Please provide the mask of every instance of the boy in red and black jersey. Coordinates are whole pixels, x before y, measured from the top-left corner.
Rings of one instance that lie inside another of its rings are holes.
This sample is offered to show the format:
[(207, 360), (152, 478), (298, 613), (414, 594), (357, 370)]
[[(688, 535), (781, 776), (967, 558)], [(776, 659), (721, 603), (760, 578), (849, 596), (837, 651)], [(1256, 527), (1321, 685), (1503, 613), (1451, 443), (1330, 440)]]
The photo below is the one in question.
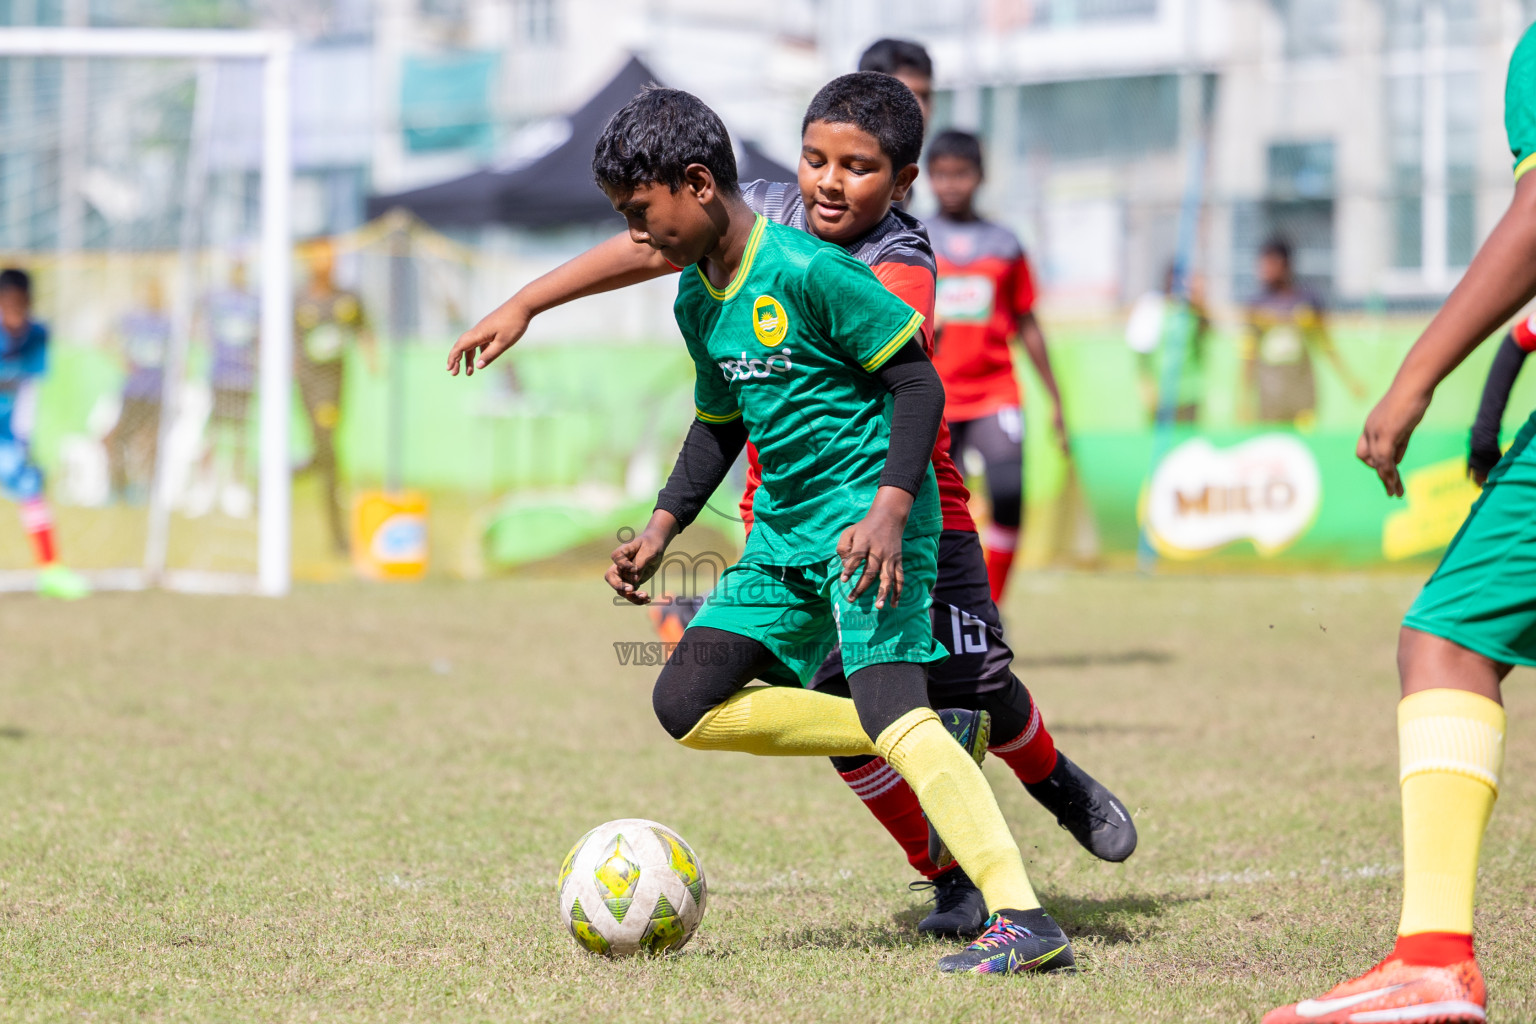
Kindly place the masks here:
[(972, 449), (983, 459), (992, 515), (983, 539), (992, 598), (1000, 601), (1012, 563), (1022, 524), (1023, 488), (1022, 401), (1009, 341), (1017, 334), (1053, 403), (1053, 423), (1064, 451), (1067, 443), (1060, 398), (1041, 331), (1033, 313), (1035, 293), (1030, 265), (1016, 236), (1004, 226), (981, 218), (974, 208), (975, 194), (984, 177), (980, 140), (969, 132), (945, 131), (931, 143), (927, 160), (931, 184), (941, 209), (927, 224), (938, 267), (936, 309), (939, 331), (934, 361), (947, 390), (946, 415), (954, 441), (950, 452), (958, 462)]

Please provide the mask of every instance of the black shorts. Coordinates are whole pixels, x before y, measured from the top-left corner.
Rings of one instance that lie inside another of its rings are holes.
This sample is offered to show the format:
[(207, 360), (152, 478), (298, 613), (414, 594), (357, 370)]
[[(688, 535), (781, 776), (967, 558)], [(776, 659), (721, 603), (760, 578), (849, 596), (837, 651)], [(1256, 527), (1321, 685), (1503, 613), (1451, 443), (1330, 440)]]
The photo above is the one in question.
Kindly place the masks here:
[[(935, 707), (954, 706), (951, 698), (990, 692), (1010, 685), (1012, 652), (1004, 639), (1000, 616), (990, 594), (990, 584), (978, 535), (972, 531), (944, 530), (940, 536), (938, 555), (938, 578), (932, 594), (931, 623), (934, 637), (951, 655), (944, 661), (928, 665), (930, 703)], [(847, 695), (840, 650), (834, 649), (812, 679), (811, 688)]]

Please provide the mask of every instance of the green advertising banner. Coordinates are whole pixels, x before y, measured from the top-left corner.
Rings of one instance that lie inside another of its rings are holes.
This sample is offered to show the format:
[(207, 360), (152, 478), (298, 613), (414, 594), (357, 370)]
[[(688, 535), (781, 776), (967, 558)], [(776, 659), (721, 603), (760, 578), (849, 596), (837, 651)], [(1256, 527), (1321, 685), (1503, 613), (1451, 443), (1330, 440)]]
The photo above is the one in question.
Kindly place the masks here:
[(1205, 559), (1263, 561), (1338, 566), (1391, 562), (1434, 556), (1448, 545), (1479, 491), (1465, 476), (1465, 434), (1441, 430), (1417, 434), (1403, 465), (1406, 499), (1388, 499), (1375, 475), (1354, 458), (1355, 433), (1305, 433), (1289, 429), (1257, 428), (1206, 433), (1191, 429), (1180, 431), (1148, 478), (1153, 442), (1152, 434), (1081, 434), (1074, 440), (1080, 478), (1089, 497), (1105, 550), (1134, 551), (1142, 526), (1160, 557), (1174, 561)]

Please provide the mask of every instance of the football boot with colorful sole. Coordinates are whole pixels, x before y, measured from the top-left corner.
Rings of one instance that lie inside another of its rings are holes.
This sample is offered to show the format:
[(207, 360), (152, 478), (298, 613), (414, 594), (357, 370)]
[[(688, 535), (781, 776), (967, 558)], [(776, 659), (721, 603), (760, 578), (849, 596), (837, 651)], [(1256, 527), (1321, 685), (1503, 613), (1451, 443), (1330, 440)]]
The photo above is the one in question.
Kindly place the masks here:
[(961, 952), (940, 959), (937, 966), (940, 973), (1007, 974), (1075, 969), (1075, 961), (1070, 943), (1058, 924), (1041, 908), (1027, 911), (1001, 910), (989, 919), (984, 933)]

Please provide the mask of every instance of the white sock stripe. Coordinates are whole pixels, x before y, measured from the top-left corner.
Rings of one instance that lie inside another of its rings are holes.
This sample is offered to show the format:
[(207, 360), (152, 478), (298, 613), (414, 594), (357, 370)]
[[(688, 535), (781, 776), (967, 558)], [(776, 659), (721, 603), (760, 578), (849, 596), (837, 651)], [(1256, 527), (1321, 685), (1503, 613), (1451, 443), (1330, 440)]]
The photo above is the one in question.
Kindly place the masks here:
[(1029, 722), (1025, 730), (1017, 738), (1002, 745), (994, 745), (989, 748), (992, 752), (1000, 754), (1012, 753), (1028, 745), (1035, 737), (1041, 727), (1042, 721), (1038, 706), (1032, 702), (1032, 709)]
[(1400, 783), (1415, 775), (1431, 772), (1447, 772), (1464, 775), (1483, 782), (1497, 791), (1504, 750), (1504, 734), (1492, 725), (1477, 719), (1453, 716), (1430, 716), (1403, 722), (1400, 727)]
[(900, 779), (899, 774), (885, 764), (880, 770), (862, 778), (847, 782), (851, 789), (862, 796), (866, 793), (875, 790), (882, 790), (888, 787), (892, 779)]
[(880, 796), (904, 781), (899, 774), (892, 772), (890, 778), (877, 788), (866, 791), (856, 791), (862, 801), (868, 802)]

